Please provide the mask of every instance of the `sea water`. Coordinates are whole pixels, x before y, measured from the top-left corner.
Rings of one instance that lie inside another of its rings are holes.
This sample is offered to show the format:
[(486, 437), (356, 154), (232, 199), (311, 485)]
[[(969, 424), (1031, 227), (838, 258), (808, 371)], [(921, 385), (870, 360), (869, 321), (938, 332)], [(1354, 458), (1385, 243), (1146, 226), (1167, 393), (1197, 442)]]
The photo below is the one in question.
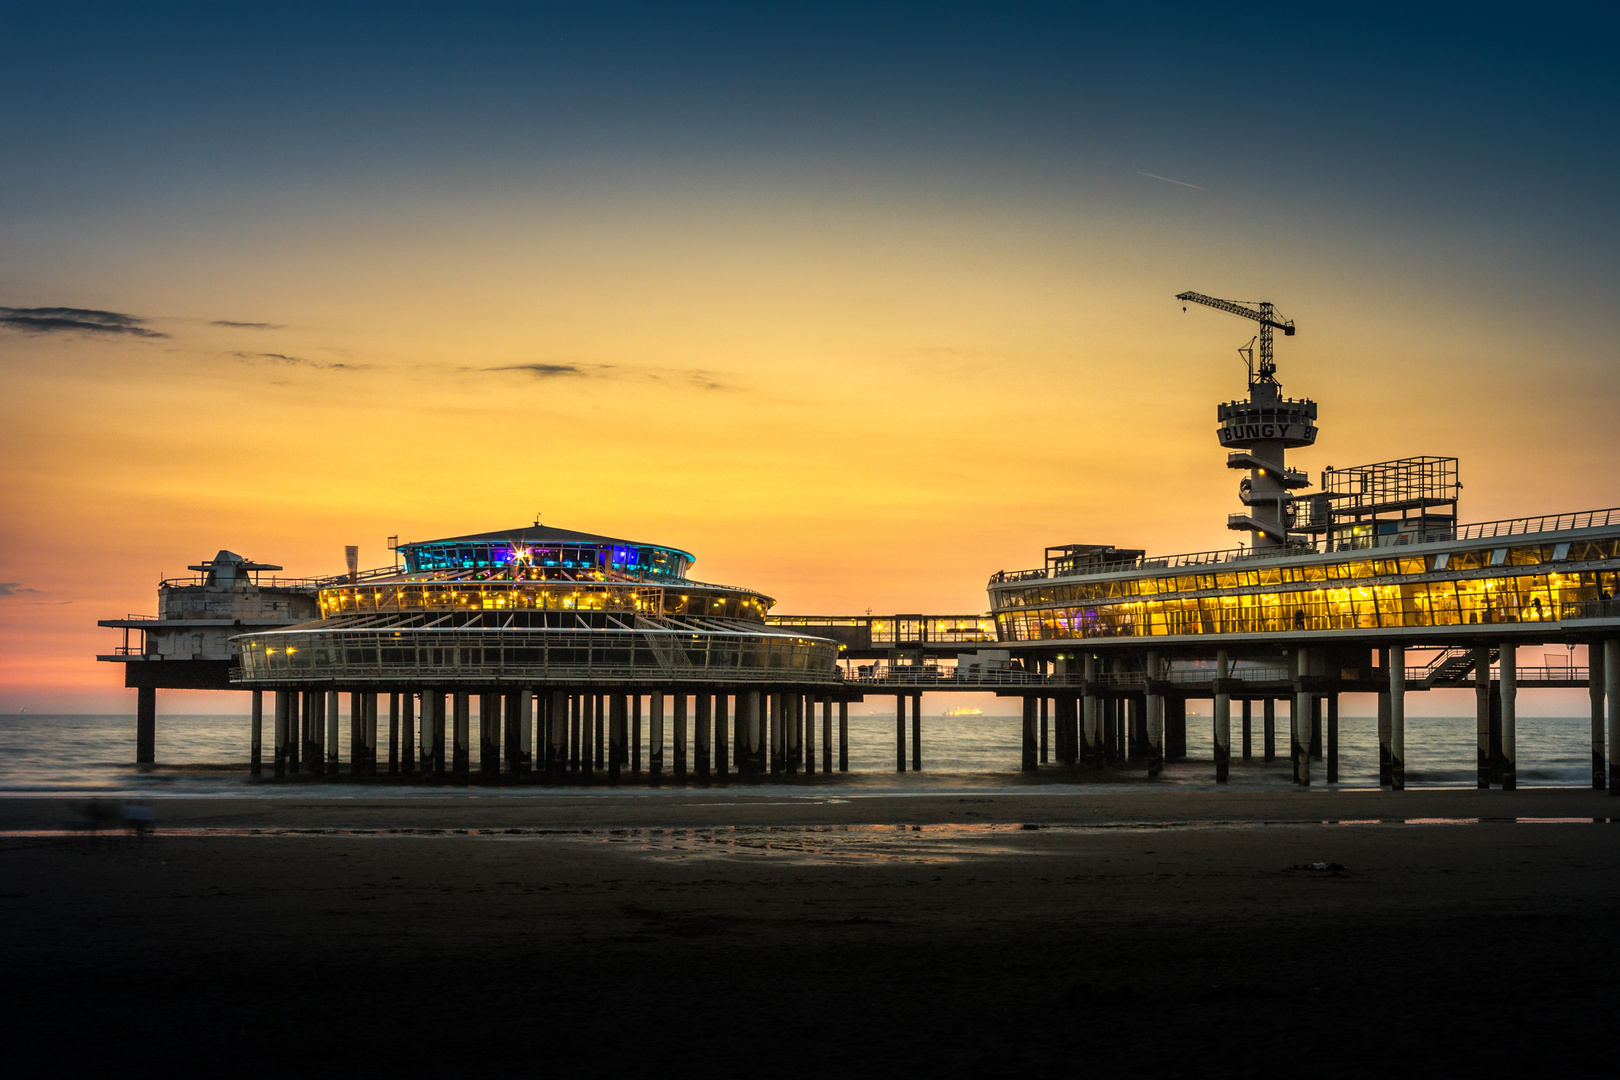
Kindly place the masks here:
[[(135, 719), (133, 715), (59, 715), (26, 713), (0, 716), (0, 793), (94, 792), (111, 795), (263, 795), (279, 790), (309, 794), (305, 786), (253, 784), (248, 775), (249, 721), (245, 715), (159, 715), (156, 727), (156, 766), (134, 765)], [(837, 782), (863, 792), (924, 791), (1031, 783), (1020, 770), (1022, 720), (1019, 715), (924, 715), (922, 723), (922, 772), (895, 773), (895, 716), (878, 714), (850, 716), (849, 774)], [(1519, 786), (1588, 786), (1591, 778), (1590, 721), (1585, 716), (1518, 719)], [(1473, 786), (1475, 782), (1475, 721), (1474, 717), (1407, 718), (1407, 786)], [(1286, 788), (1291, 782), (1285, 714), (1278, 717), (1278, 760), (1262, 763), (1262, 731), (1258, 708), (1252, 724), (1254, 759), (1241, 761), (1241, 725), (1233, 715), (1232, 787)], [(1340, 717), (1340, 787), (1377, 787), (1378, 762), (1375, 717)], [(1166, 787), (1214, 786), (1210, 759), (1211, 717), (1188, 716), (1189, 761), (1169, 763), (1159, 784)], [(1047, 767), (1034, 780), (1041, 783), (1074, 782), (1083, 787), (1100, 782), (1143, 778), (1144, 770), (1135, 764), (1100, 773)], [(382, 784), (344, 786), (344, 795), (399, 795), (399, 786)], [(380, 731), (379, 769), (387, 768), (387, 720)], [(503, 788), (503, 794), (556, 792), (558, 787)], [(1324, 784), (1326, 762), (1313, 762), (1313, 781)], [(820, 715), (816, 716), (816, 762), (822, 758)], [(908, 771), (911, 760), (909, 716), (906, 725)]]

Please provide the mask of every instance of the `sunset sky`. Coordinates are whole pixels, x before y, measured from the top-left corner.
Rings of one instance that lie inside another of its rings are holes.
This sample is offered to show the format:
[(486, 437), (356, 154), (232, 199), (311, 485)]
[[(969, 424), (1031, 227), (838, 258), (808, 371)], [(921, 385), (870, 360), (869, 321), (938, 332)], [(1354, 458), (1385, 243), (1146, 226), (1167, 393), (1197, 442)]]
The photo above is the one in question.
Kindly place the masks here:
[(1615, 18), (1578, 8), (1158, 6), (1142, 17), (1072, 5), (400, 5), (7, 5), (0, 97), (0, 710), (133, 711), (99, 619), (155, 610), (156, 581), (224, 548), (304, 574), (337, 572), (351, 543), (367, 566), (386, 563), (385, 536), (415, 539), (545, 523), (680, 546), (697, 554), (693, 577), (763, 589), (783, 612), (983, 612), (991, 572), (1039, 564), (1046, 544), (1101, 541), (1166, 553), (1233, 546), (1237, 483), (1214, 436), (1216, 402), (1241, 395), (1250, 323), (1172, 300), (1182, 290), (1274, 303), (1300, 330), (1277, 346), (1284, 391), (1320, 402), (1320, 442), (1290, 462), (1311, 471), (1413, 454), (1459, 455), (1469, 521), (1618, 505), (1620, 160)]

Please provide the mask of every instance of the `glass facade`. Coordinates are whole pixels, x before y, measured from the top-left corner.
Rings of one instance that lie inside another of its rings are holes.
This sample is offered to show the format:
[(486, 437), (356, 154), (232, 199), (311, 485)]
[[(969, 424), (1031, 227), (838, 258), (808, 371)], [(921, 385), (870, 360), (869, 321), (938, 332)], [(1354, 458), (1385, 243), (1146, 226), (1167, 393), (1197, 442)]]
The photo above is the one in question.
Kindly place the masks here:
[(399, 575), (326, 582), (318, 593), (319, 621), (239, 637), (242, 682), (345, 685), (385, 683), (427, 685), (646, 683), (830, 682), (836, 680), (838, 644), (807, 631), (785, 632), (764, 625), (772, 598), (752, 591), (685, 579), (692, 557), (677, 549), (570, 533), (566, 543), (550, 543), (558, 531), (537, 528), (402, 546), (408, 569)]
[(1007, 576), (991, 585), (992, 612), (1002, 641), (1112, 637), (1147, 637), (1424, 627), (1559, 621), (1605, 615), (1616, 592), (1620, 537), (1612, 535), (1537, 542), (1534, 537), (1517, 537), (1515, 543), (1411, 554), (1410, 547), (1384, 558), (1313, 557), (1229, 562), (1165, 573), (1146, 572), (1026, 581)]

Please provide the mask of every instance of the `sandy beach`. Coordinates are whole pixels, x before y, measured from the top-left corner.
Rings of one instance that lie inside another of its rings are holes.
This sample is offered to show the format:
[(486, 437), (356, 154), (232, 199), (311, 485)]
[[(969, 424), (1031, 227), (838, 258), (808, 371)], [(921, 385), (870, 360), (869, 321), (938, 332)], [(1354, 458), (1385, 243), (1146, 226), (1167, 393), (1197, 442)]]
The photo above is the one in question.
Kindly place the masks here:
[(146, 1075), (187, 1067), (250, 1074), (371, 1070), (452, 1076), (532, 1068), (604, 1076), (656, 1071), (820, 1075), (845, 1071), (1006, 1076), (1097, 1068), (1168, 1076), (1301, 1068), (1316, 1074), (1520, 1069), (1598, 1075), (1612, 1012), (1611, 966), (1620, 944), (1620, 862), (1608, 797), (1578, 790), (1377, 792), (1004, 794), (853, 798), (684, 793), (531, 797), (186, 799), (154, 801), (156, 832), (142, 840), (62, 835), (76, 804), (54, 799), (0, 800), (4, 879), (0, 924), (13, 988), (8, 1041), (80, 1066)]

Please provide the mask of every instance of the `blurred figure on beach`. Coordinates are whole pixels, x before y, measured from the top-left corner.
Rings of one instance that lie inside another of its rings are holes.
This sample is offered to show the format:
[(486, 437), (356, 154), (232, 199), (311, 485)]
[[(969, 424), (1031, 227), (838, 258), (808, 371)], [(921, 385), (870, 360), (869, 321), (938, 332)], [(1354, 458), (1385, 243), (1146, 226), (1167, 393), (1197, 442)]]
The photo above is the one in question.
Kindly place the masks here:
[(122, 810), (122, 816), (127, 835), (142, 839), (152, 826), (153, 814), (151, 807), (144, 803), (130, 801), (125, 803)]

